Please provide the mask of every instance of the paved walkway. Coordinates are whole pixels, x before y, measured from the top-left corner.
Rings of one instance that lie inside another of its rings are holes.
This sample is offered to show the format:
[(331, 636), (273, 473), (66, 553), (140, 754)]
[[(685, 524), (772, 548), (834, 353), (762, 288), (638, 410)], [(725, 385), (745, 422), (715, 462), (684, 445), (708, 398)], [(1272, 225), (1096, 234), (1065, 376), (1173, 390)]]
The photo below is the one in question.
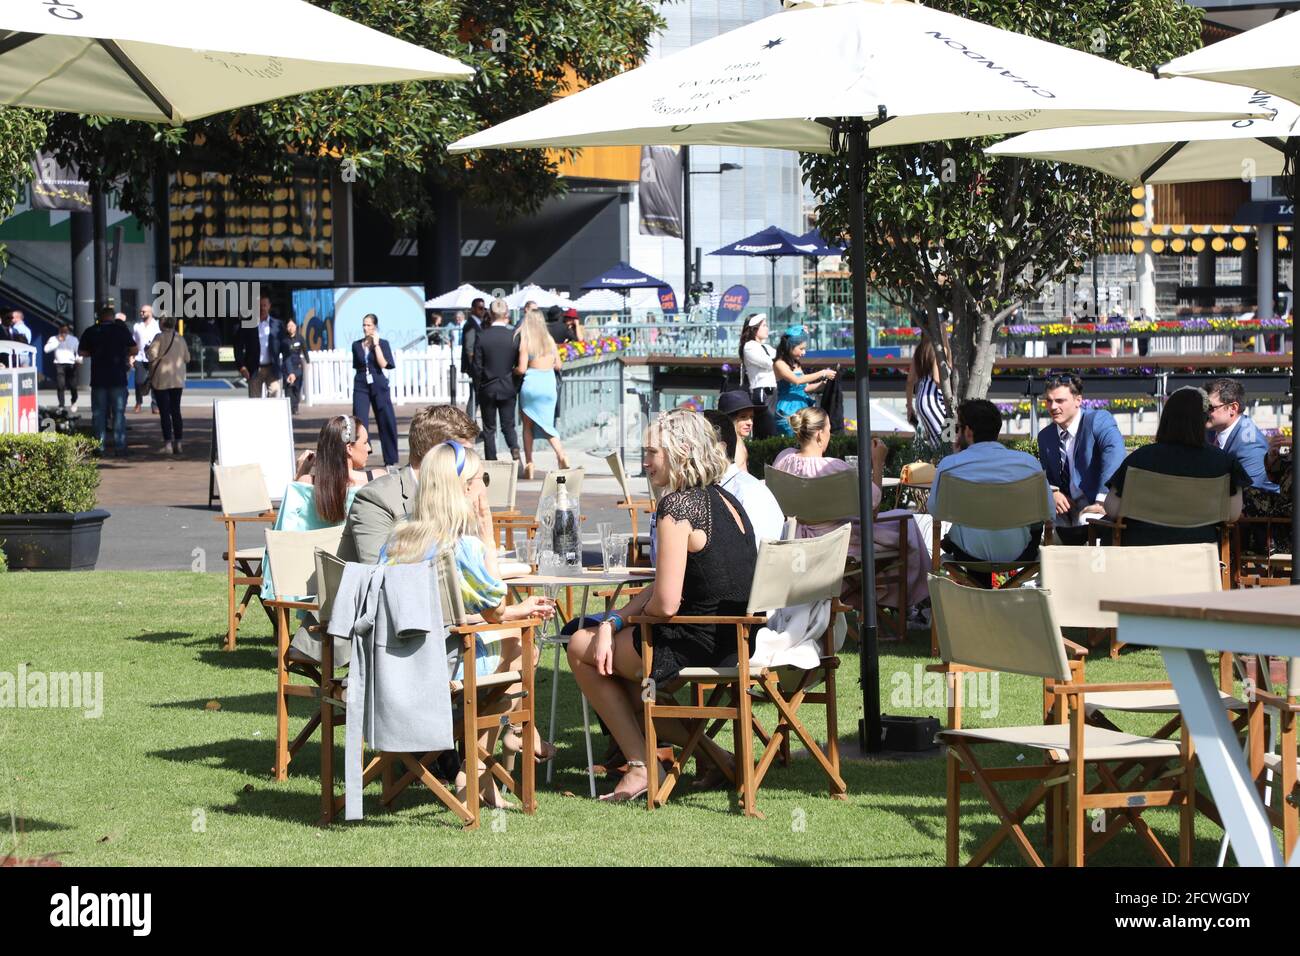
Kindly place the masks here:
[[(239, 394), (217, 389), (209, 400), (186, 403), (184, 455), (162, 454), (159, 418), (146, 409), (138, 414), (127, 409), (129, 458), (101, 460), (98, 506), (109, 511), (112, 517), (105, 523), (97, 569), (106, 570), (185, 570), (225, 572), (221, 556), (225, 548), (223, 525), (213, 519), (220, 509), (208, 507), (212, 400)], [(596, 429), (565, 441), (571, 463), (587, 468), (581, 506), (588, 517), (585, 535), (594, 538), (595, 521), (612, 521), (623, 530), (631, 530), (627, 512), (613, 507), (622, 495), (603, 457), (611, 450), (594, 447), (598, 437)], [(344, 406), (302, 406), (294, 424), (296, 449), (313, 449), (320, 428), (328, 418), (351, 410)], [(524, 512), (535, 508), (543, 474), (557, 466), (549, 444), (538, 443), (535, 456), (537, 479), (520, 482), (518, 502)], [(420, 406), (397, 407), (400, 458), (405, 464), (408, 450), (405, 436), (410, 417)], [(377, 443), (371, 466), (382, 470)], [(645, 493), (644, 479), (634, 479), (634, 488)], [(252, 534), (246, 539), (241, 536), (240, 546), (255, 545)]]

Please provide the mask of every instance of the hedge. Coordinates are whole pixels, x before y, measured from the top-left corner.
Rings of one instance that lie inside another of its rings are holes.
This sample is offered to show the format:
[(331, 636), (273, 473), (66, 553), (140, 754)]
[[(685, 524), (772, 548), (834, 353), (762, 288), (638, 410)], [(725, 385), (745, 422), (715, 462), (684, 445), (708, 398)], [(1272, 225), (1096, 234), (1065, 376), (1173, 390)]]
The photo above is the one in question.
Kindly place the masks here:
[(37, 434), (0, 434), (0, 514), (82, 512), (94, 509), (99, 476), (93, 454), (97, 440), (81, 435), (68, 435), (45, 432)]

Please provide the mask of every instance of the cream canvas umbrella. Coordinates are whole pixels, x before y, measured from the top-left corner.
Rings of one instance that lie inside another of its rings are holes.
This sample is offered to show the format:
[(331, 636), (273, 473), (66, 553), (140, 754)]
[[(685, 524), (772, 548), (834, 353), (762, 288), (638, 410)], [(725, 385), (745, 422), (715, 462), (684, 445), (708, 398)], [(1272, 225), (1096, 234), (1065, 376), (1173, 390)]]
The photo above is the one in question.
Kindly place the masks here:
[(1300, 16), (1291, 14), (1212, 44), (1173, 60), (1158, 68), (1159, 76), (1188, 77), (1247, 87), (1276, 94), (1300, 103)]
[[(617, 145), (735, 145), (846, 153), (850, 170), (850, 241), (860, 462), (870, 462), (870, 400), (868, 382), (865, 261), (861, 242), (865, 213), (862, 181), (869, 147), (1012, 133), (1057, 126), (1240, 118), (1264, 113), (1242, 110), (1232, 92), (1194, 81), (1164, 81), (1092, 55), (910, 3), (885, 0), (788, 0), (786, 10), (642, 66), (452, 144), (452, 152), (499, 148)], [(861, 679), (864, 696), (863, 745), (870, 750), (879, 750), (879, 675), (874, 601), (865, 604)], [(868, 469), (862, 469), (859, 495), (863, 541), (871, 540), (872, 489)], [(864, 581), (875, 580), (871, 548), (863, 549)]]
[(364, 26), (301, 0), (72, 0), (43, 2), (11, 0), (0, 7), (0, 104), (177, 124), (239, 107), (329, 87), (435, 79), (468, 79), (474, 70), (454, 60)]
[(454, 290), (425, 301), (425, 309), (469, 309), (473, 303), (475, 299), (482, 299), (486, 305), (492, 301), (493, 296), (469, 284), (465, 283)]
[[(1295, 157), (1300, 135), (1300, 106), (1277, 95), (1237, 86), (1240, 103), (1266, 107), (1276, 112), (1272, 120), (1246, 120), (1059, 129), (1030, 132), (1003, 141), (985, 150), (991, 154), (1071, 163), (1086, 166), (1135, 184), (1177, 183), (1252, 178), (1256, 175), (1286, 176), (1293, 196), (1300, 193)], [(1291, 435), (1300, 434), (1297, 398), (1300, 375), (1295, 363), (1295, 305), (1292, 301)], [(1300, 541), (1300, 483), (1293, 484), (1292, 541)], [(1300, 218), (1296, 217), (1293, 203), (1292, 242), (1300, 233)], [(1300, 563), (1292, 562), (1292, 582), (1300, 584)]]

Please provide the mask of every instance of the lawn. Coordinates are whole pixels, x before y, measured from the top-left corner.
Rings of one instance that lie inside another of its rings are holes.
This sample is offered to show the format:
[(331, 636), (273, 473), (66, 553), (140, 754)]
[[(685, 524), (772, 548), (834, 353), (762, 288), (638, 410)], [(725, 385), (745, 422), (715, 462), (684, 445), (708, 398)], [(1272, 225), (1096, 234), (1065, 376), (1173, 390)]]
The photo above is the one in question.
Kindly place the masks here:
[[(938, 758), (846, 762), (847, 802), (829, 800), (821, 773), (806, 756), (772, 770), (757, 798), (765, 820), (743, 819), (724, 793), (679, 792), (665, 808), (647, 814), (643, 804), (610, 807), (587, 799), (579, 700), (571, 675), (561, 672), (560, 752), (553, 786), (541, 775), (538, 814), (486, 813), (480, 832), (462, 833), (454, 818), (422, 788), (408, 789), (391, 812), (379, 809), (376, 788), (368, 791), (364, 821), (317, 827), (319, 747), (312, 742), (296, 757), (285, 784), (269, 780), (274, 737), (273, 650), (268, 622), (255, 605), (234, 653), (218, 647), (225, 625), (224, 576), (176, 572), (0, 575), (0, 672), (97, 672), (103, 675), (102, 716), (67, 708), (0, 708), (1, 856), (14, 849), (23, 858), (48, 854), (74, 865), (335, 864), (602, 864), (625, 865), (791, 864), (941, 866), (944, 858), (944, 762)], [(927, 661), (918, 647), (881, 657), (884, 711), (944, 715), (934, 699), (915, 699), (915, 667)], [(1028, 722), (1037, 715), (1042, 693), (1035, 681), (1004, 676), (985, 706), (988, 717), (969, 711), (967, 724)], [(1128, 651), (1115, 663), (1097, 654), (1089, 666), (1089, 678), (1101, 681), (1164, 679), (1154, 651)], [(846, 740), (854, 734), (861, 711), (855, 654), (843, 655), (838, 719)], [(1147, 865), (1151, 858), (1129, 832), (1116, 839), (1091, 863)], [(965, 847), (993, 831), (996, 819), (972, 790), (964, 806)], [(1221, 831), (1202, 816), (1197, 820), (1197, 863), (1212, 866)], [(1176, 810), (1152, 810), (1145, 815), (1174, 853)], [(539, 698), (550, 702), (549, 651), (538, 674)], [(992, 862), (1019, 866), (1020, 856), (1005, 844)], [(295, 700), (290, 734), (299, 728), (308, 704)], [(1042, 845), (1041, 811), (1030, 828), (1030, 838)], [(1149, 731), (1156, 721), (1125, 725)], [(824, 721), (808, 722), (822, 736)]]

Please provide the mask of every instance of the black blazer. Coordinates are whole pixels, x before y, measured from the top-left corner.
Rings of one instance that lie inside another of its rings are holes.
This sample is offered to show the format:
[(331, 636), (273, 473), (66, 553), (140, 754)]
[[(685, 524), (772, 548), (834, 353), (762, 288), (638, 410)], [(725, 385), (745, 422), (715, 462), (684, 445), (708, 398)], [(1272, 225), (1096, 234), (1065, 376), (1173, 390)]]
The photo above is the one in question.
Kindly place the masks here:
[(393, 354), (388, 340), (381, 338), (379, 344), (387, 364), (387, 368), (380, 368), (376, 362), (373, 350), (366, 350), (363, 345), (364, 339), (355, 340), (352, 345), (353, 366), (355, 371), (354, 385), (364, 384), (368, 365), (373, 377), (374, 383), (383, 386), (387, 385), (387, 374), (395, 365)]
[(498, 401), (512, 399), (517, 393), (514, 371), (518, 356), (519, 344), (509, 325), (495, 324), (479, 332), (474, 345), (472, 365), (472, 374), (481, 395)]

